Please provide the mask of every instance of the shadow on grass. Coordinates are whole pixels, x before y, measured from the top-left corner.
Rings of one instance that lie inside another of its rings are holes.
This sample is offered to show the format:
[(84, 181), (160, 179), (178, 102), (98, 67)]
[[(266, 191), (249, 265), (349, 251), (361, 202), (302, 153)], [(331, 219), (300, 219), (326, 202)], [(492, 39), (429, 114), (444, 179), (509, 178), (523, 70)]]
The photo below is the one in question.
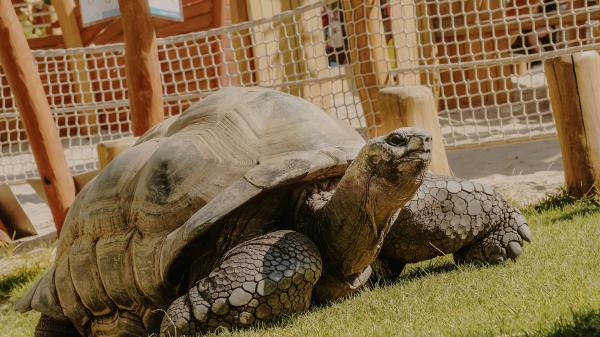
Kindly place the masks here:
[(546, 337), (600, 337), (600, 309), (594, 309), (586, 312), (573, 312), (573, 317), (572, 321), (564, 321), (562, 320), (555, 323), (550, 332), (543, 334), (535, 335), (533, 336)]
[(441, 274), (457, 270), (458, 266), (452, 262), (447, 262), (439, 264), (413, 267), (409, 270), (402, 273), (393, 283), (400, 282), (406, 282), (415, 281), (428, 276)]
[(0, 303), (10, 298), (12, 291), (19, 288), (35, 279), (43, 270), (40, 268), (34, 268), (30, 269), (26, 269), (14, 274), (8, 275), (0, 278)]
[(560, 215), (550, 219), (551, 222), (564, 221), (572, 220), (575, 216), (583, 216), (600, 212), (600, 197), (594, 195), (578, 199), (571, 196), (564, 189), (556, 194), (549, 196), (538, 204), (528, 207), (523, 210), (526, 214), (546, 212), (547, 211), (559, 209), (561, 210)]

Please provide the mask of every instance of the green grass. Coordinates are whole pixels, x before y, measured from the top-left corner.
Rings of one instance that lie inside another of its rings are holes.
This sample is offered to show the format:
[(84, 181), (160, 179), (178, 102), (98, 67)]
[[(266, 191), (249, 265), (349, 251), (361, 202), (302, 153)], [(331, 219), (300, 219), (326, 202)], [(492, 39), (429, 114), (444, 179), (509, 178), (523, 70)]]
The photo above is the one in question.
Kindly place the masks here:
[(23, 336), (32, 336), (34, 327), (40, 314), (32, 312), (25, 314), (16, 313), (13, 309), (14, 300), (25, 294), (30, 284), (40, 277), (46, 269), (50, 266), (51, 260), (51, 253), (50, 249), (40, 249), (33, 252), (21, 255), (13, 255), (11, 249), (4, 249), (0, 251), (0, 257), (3, 261), (0, 271), (0, 337)]
[[(563, 195), (558, 195), (536, 206), (525, 209), (534, 237), (533, 243), (527, 245), (521, 258), (516, 263), (510, 262), (502, 266), (477, 268), (466, 266), (457, 267), (446, 257), (408, 266), (396, 283), (371, 288), (349, 299), (315, 309), (286, 319), (279, 323), (252, 330), (220, 334), (219, 336), (426, 336), (526, 336), (535, 337), (600, 336), (600, 199), (596, 198), (575, 201)], [(12, 275), (0, 278), (0, 287), (10, 299), (0, 303), (0, 337), (31, 336), (37, 314), (15, 314), (11, 304), (40, 269), (16, 270)]]

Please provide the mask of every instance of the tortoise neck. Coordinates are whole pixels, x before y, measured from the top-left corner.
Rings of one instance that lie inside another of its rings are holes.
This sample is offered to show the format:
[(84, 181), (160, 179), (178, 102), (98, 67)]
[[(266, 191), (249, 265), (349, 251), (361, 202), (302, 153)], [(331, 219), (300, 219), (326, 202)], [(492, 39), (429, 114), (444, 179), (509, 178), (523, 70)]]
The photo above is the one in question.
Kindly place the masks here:
[(412, 195), (411, 188), (394, 186), (381, 186), (381, 179), (375, 178), (365, 166), (363, 161), (354, 161), (338, 184), (334, 192), (321, 194), (308, 200), (309, 208), (313, 210), (314, 218), (306, 222), (306, 228), (302, 231), (318, 244), (323, 260), (325, 274), (321, 283), (335, 283), (327, 287), (336, 290), (336, 294), (321, 294), (328, 299), (333, 299), (345, 293), (337, 291), (345, 285), (348, 293), (361, 286), (368, 277), (367, 270), (378, 254), (392, 223), (391, 219), (396, 213)]
[(320, 233), (327, 243), (325, 247), (326, 263), (332, 264), (334, 268), (339, 270), (340, 276), (350, 278), (363, 272), (374, 260), (390, 227), (392, 215), (400, 208), (392, 203), (380, 203), (378, 196), (372, 194), (370, 178), (361, 172), (353, 175), (348, 173), (341, 179), (335, 191), (328, 202), (317, 211), (318, 218), (321, 219)]

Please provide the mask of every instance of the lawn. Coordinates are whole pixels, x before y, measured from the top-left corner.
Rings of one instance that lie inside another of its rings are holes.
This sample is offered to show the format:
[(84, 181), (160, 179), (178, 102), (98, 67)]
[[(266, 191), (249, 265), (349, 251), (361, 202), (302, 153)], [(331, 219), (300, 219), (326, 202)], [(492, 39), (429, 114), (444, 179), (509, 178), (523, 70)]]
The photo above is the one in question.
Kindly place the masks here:
[[(407, 267), (397, 282), (373, 287), (349, 299), (286, 319), (279, 323), (253, 330), (219, 334), (222, 336), (412, 336), (533, 336), (537, 337), (600, 336), (600, 198), (576, 202), (564, 196), (559, 196), (537, 206), (525, 209), (535, 240), (526, 247), (522, 256), (517, 262), (495, 267), (456, 267), (448, 256)], [(49, 263), (49, 259), (37, 256), (28, 260), (20, 267), (0, 277), (0, 337), (31, 336), (38, 315), (31, 313), (24, 315), (12, 311), (12, 303)]]

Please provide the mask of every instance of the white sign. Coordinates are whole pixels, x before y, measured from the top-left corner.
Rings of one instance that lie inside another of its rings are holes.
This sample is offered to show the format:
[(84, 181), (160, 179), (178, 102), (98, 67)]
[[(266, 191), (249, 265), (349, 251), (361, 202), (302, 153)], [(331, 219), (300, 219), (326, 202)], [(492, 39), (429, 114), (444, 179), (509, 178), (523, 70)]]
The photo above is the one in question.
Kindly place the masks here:
[[(105, 20), (116, 17), (120, 15), (118, 0), (80, 0), (80, 7), (83, 25), (84, 26), (88, 26), (103, 20)], [(152, 15), (161, 17), (167, 19), (178, 21), (183, 21), (183, 12), (181, 2), (181, 0), (149, 0), (150, 11)]]
[(83, 25), (84, 26), (88, 26), (97, 22), (115, 17), (120, 15), (118, 3), (118, 0), (80, 0), (80, 7)]
[(181, 0), (149, 0), (150, 11), (152, 15), (153, 15), (176, 21), (183, 21), (183, 12), (181, 2)]

